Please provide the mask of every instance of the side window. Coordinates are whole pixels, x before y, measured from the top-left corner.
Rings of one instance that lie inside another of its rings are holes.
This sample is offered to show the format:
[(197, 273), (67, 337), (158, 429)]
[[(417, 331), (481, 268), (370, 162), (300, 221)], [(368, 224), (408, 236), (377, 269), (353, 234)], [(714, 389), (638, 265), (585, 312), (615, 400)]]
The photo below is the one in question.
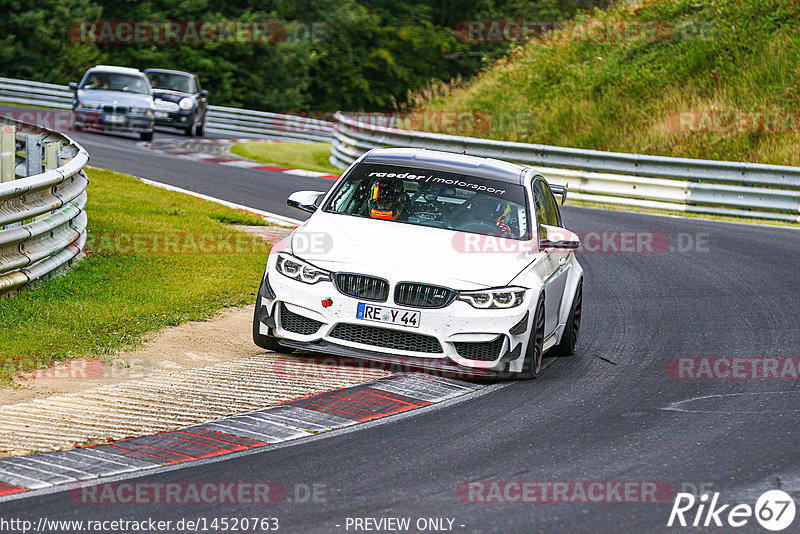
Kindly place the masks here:
[(538, 225), (549, 224), (549, 219), (547, 211), (547, 197), (541, 180), (535, 180), (533, 186), (535, 210), (537, 223)]
[(562, 223), (559, 208), (551, 189), (547, 184), (540, 182), (544, 191), (546, 209), (548, 222), (546, 224), (553, 226), (562, 227)]

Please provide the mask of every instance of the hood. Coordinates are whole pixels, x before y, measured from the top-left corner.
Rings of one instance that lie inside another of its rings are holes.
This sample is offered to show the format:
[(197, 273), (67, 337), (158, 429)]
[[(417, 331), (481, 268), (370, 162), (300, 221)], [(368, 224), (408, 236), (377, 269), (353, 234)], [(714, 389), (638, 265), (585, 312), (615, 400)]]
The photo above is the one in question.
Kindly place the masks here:
[(104, 105), (112, 105), (116, 101), (117, 106), (149, 107), (153, 107), (153, 99), (151, 95), (147, 94), (140, 94), (118, 91), (93, 89), (95, 90), (77, 90), (77, 97), (79, 101), (97, 103)]
[[(441, 285), (459, 290), (466, 290), (505, 286), (535, 258), (529, 250), (530, 243), (387, 221), (368, 219), (346, 215), (317, 212), (292, 233), (290, 246), (293, 254), (321, 268), (337, 272), (353, 272), (383, 277), (391, 282), (412, 281)], [(490, 244), (479, 251), (474, 247), (464, 247), (465, 236)]]
[(180, 100), (184, 98), (193, 96), (192, 94), (168, 90), (160, 89), (153, 89), (153, 96), (156, 98), (175, 103), (177, 104)]

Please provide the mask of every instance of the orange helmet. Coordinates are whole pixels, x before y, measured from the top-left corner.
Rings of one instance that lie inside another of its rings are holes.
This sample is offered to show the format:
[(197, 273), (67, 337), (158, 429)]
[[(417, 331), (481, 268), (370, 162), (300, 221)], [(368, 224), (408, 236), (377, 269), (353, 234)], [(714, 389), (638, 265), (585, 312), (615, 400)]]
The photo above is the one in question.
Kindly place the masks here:
[(405, 194), (402, 182), (393, 180), (379, 180), (374, 183), (371, 189), (369, 204), (371, 218), (390, 220), (396, 220), (401, 214), (403, 210), (403, 203), (405, 199)]

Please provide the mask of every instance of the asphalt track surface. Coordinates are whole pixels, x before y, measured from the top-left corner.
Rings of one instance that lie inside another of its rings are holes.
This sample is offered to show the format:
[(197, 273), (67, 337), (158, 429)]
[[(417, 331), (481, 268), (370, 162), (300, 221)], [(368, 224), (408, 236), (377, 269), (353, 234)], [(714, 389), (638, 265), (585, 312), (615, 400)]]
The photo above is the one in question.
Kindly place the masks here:
[[(678, 379), (667, 371), (672, 357), (797, 357), (800, 344), (800, 232), (791, 229), (572, 207), (562, 209), (566, 226), (579, 232), (647, 232), (670, 245), (658, 253), (580, 253), (585, 272), (583, 328), (576, 356), (548, 359), (542, 376), (534, 381), (503, 383), (448, 404), (425, 408), (346, 431), (334, 431), (288, 445), (138, 477), (136, 482), (277, 481), (289, 490), (289, 499), (275, 505), (82, 505), (71, 501), (67, 488), (0, 504), (0, 517), (32, 519), (180, 519), (186, 517), (278, 517), (283, 532), (346, 532), (347, 518), (375, 517), (452, 518), (455, 532), (662, 532), (666, 527), (673, 499), (660, 503), (469, 503), (457, 498), (458, 485), (467, 481), (656, 481), (669, 484), (675, 491), (700, 485), (720, 494), (720, 503), (753, 503), (765, 489), (781, 488), (800, 502), (800, 396), (797, 379)], [(302, 214), (284, 207), (289, 191), (329, 187), (332, 181), (220, 166), (148, 152), (133, 138), (78, 134), (74, 138), (90, 152), (92, 165), (111, 168), (295, 218)], [(324, 497), (308, 503), (293, 497), (294, 488), (313, 484), (324, 489)], [(766, 532), (753, 519), (737, 532)], [(800, 531), (800, 517), (784, 532)]]

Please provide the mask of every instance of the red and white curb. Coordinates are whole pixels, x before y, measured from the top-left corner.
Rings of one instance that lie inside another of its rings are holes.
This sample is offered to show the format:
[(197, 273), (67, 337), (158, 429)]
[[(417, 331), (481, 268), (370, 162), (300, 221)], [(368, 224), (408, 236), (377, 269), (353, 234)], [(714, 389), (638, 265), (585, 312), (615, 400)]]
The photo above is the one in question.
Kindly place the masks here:
[(390, 376), (355, 386), (315, 395), (266, 408), (178, 430), (88, 447), (0, 459), (0, 500), (28, 491), (49, 488), (57, 485), (81, 483), (115, 475), (135, 473), (163, 466), (214, 457), (311, 436), (320, 433), (382, 418), (437, 403), (481, 389), (484, 385), (420, 374)]
[[(248, 142), (280, 142), (276, 141), (253, 139), (205, 139), (193, 141), (168, 139), (149, 142), (144, 144), (146, 148), (181, 158), (234, 167), (275, 172), (299, 176), (331, 179), (336, 180), (340, 175), (302, 169), (294, 169), (231, 157), (228, 150), (229, 146), (237, 143)], [(201, 147), (207, 151), (196, 150)], [(207, 150), (213, 147), (217, 149)]]

